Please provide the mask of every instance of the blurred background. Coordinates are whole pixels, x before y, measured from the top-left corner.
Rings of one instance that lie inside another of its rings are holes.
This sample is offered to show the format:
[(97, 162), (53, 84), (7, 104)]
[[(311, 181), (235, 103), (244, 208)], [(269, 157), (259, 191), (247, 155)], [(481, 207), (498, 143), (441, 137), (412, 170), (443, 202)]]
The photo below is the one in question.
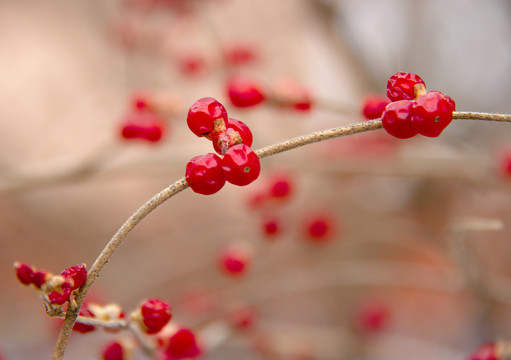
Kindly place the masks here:
[[(117, 229), (146, 199), (180, 178), (190, 157), (213, 151), (210, 143), (191, 134), (185, 120), (189, 106), (200, 97), (212, 96), (224, 104), (230, 116), (246, 123), (253, 132), (255, 149), (308, 132), (360, 122), (363, 102), (371, 94), (385, 95), (387, 79), (398, 70), (420, 74), (430, 90), (440, 90), (455, 99), (459, 111), (511, 113), (511, 3), (506, 0), (290, 0), (268, 1), (218, 0), (20, 0), (0, 2), (0, 120), (4, 130), (0, 134), (0, 278), (0, 352), (4, 359), (49, 359), (58, 334), (59, 320), (48, 318), (35, 291), (19, 284), (14, 275), (13, 261), (21, 261), (56, 273), (79, 262), (90, 265)], [(174, 323), (194, 329), (204, 345), (203, 359), (464, 359), (483, 342), (511, 339), (510, 235), (511, 213), (510, 175), (501, 168), (510, 148), (511, 127), (505, 124), (456, 120), (436, 139), (420, 137), (398, 142), (382, 130), (307, 146), (263, 160), (260, 179), (247, 187), (225, 186), (219, 193), (207, 197), (186, 190), (157, 209), (130, 234), (90, 292), (91, 301), (120, 304), (127, 314), (146, 298), (159, 297), (172, 303)], [(141, 97), (166, 124), (163, 138), (157, 142), (122, 138), (119, 131)], [(225, 84), (233, 74), (251, 78), (266, 92), (268, 100), (256, 106), (239, 109), (228, 98)], [(99, 359), (104, 344), (119, 335), (97, 330), (89, 334), (73, 334), (65, 357), (71, 359)], [(218, 254), (227, 246), (244, 246), (250, 257), (246, 271), (236, 277), (221, 271)], [(315, 219), (325, 220), (330, 231), (326, 238), (311, 240), (306, 227)], [(235, 310), (249, 307), (254, 322), (240, 330), (228, 317)], [(291, 194), (282, 200), (269, 195), (276, 178), (290, 184)], [(304, 97), (312, 106), (297, 110), (282, 100)], [(268, 222), (276, 224), (278, 233), (268, 234)]]

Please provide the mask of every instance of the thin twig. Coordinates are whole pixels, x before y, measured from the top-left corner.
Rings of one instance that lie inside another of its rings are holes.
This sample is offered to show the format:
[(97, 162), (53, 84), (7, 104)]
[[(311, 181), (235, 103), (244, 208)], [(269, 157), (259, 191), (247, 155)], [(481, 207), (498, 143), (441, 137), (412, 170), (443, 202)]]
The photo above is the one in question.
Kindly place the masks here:
[(453, 112), (453, 119), (479, 120), (508, 122), (511, 122), (511, 115), (505, 114), (484, 113), (474, 112)]
[[(164, 202), (188, 187), (187, 181), (183, 178), (176, 182), (155, 195), (132, 215), (113, 236), (96, 260), (89, 271), (86, 283), (82, 286), (76, 298), (77, 307), (67, 312), (65, 320), (63, 324), (53, 353), (52, 360), (61, 360), (63, 356), (73, 327), (88, 291), (99, 276), (100, 272), (126, 237), (148, 214)], [(356, 124), (320, 131), (297, 137), (265, 147), (256, 151), (259, 158), (264, 158), (305, 145), (339, 137), (356, 134), (383, 128), (381, 120), (377, 119)], [(453, 119), (469, 119), (511, 122), (511, 115), (506, 115), (466, 112), (457, 112), (453, 114)]]

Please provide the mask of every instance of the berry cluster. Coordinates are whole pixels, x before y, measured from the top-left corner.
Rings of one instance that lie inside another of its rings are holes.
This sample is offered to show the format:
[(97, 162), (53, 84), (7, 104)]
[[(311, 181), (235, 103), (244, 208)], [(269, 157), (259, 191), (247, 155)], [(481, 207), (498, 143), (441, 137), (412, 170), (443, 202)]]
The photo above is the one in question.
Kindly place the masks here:
[(452, 119), (452, 114), (455, 109), (455, 102), (448, 96), (438, 91), (427, 91), (425, 83), (419, 75), (402, 72), (398, 72), (389, 78), (387, 86), (387, 95), (392, 102), (387, 105), (382, 115), (382, 121), (384, 129), (393, 136), (400, 139), (407, 139), (419, 134), (429, 137), (437, 137), (448, 126)]
[(219, 155), (211, 153), (194, 157), (186, 164), (185, 179), (192, 190), (197, 193), (208, 195), (218, 192), (224, 185), (226, 181), (235, 185), (242, 186), (248, 185), (258, 178), (260, 171), (260, 160), (251, 147), (253, 139), (250, 129), (242, 122), (228, 117), (224, 106), (213, 98), (208, 97), (197, 100), (190, 108), (187, 119), (188, 126), (195, 135), (209, 139), (213, 144), (214, 149)]
[(15, 262), (14, 265), (17, 278), (22, 284), (27, 286), (32, 285), (38, 290), (43, 298), (48, 304), (55, 305), (62, 305), (69, 301), (72, 293), (83, 285), (87, 278), (87, 273), (85, 264), (81, 264), (64, 269), (60, 275), (55, 275), (48, 271), (39, 269), (20, 262)]
[[(165, 360), (173, 360), (190, 359), (195, 358), (201, 354), (201, 350), (197, 342), (195, 334), (189, 329), (173, 326), (166, 326), (163, 330), (158, 333), (155, 340), (159, 355), (158, 359)], [(110, 342), (102, 349), (102, 360), (122, 360), (133, 359), (136, 342), (126, 338), (122, 338)]]
[(132, 98), (132, 110), (121, 120), (121, 137), (126, 140), (140, 140), (155, 143), (159, 142), (167, 131), (167, 123), (159, 114), (150, 107), (146, 98), (142, 95), (138, 94)]
[[(200, 354), (200, 350), (195, 340), (195, 336), (191, 330), (172, 326), (169, 323), (172, 317), (172, 309), (170, 304), (157, 298), (152, 298), (142, 302), (138, 308), (130, 313), (128, 319), (120, 306), (114, 303), (103, 305), (85, 302), (80, 309), (79, 317), (73, 328), (74, 332), (87, 333), (94, 331), (101, 323), (108, 332), (117, 332), (131, 324), (136, 325), (131, 329), (149, 335), (157, 335), (153, 337), (155, 349), (163, 353), (163, 360), (175, 360), (194, 357)], [(32, 286), (37, 289), (53, 316), (61, 316), (64, 303), (68, 302), (74, 306), (74, 300), (71, 296), (87, 281), (87, 273), (85, 264), (80, 264), (64, 269), (60, 275), (55, 275), (46, 270), (39, 269), (21, 262), (14, 263), (16, 277), (23, 285)], [(102, 357), (106, 360), (128, 359), (137, 343), (123, 337), (122, 339), (111, 342), (103, 349)], [(92, 324), (88, 319), (95, 320)]]

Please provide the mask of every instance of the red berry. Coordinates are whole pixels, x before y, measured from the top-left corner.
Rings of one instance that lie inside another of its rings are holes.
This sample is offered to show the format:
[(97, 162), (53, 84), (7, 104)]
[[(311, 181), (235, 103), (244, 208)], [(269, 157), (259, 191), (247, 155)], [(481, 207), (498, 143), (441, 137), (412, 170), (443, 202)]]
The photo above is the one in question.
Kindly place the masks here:
[(277, 236), (280, 232), (280, 219), (277, 217), (272, 217), (265, 219), (263, 223), (263, 232), (266, 237), (271, 238)]
[(362, 105), (362, 114), (366, 120), (370, 120), (380, 118), (385, 108), (390, 102), (387, 98), (379, 95), (370, 95), (365, 98)]
[(228, 318), (232, 326), (240, 330), (247, 330), (253, 326), (257, 319), (257, 313), (253, 307), (245, 307), (239, 308), (229, 314)]
[(273, 93), (278, 105), (300, 111), (309, 111), (312, 107), (312, 97), (308, 89), (291, 78), (280, 78), (275, 84), (273, 88)]
[(216, 193), (224, 186), (226, 179), (222, 167), (222, 159), (217, 155), (209, 152), (208, 154), (197, 156), (191, 159), (186, 166), (185, 177), (188, 184), (193, 191), (204, 195), (208, 195)]
[(246, 64), (251, 63), (257, 60), (257, 54), (256, 50), (252, 47), (244, 43), (240, 43), (238, 44), (234, 44), (224, 49), (223, 54), (224, 61), (226, 65), (235, 66), (245, 65)]
[(126, 360), (123, 347), (119, 342), (115, 341), (108, 344), (107, 345), (103, 350), (102, 355), (103, 360)]
[(224, 107), (221, 103), (210, 97), (206, 97), (198, 100), (190, 107), (187, 118), (187, 124), (191, 131), (196, 135), (200, 137), (208, 134), (215, 129), (215, 123), (218, 122), (226, 124), (228, 121), (227, 113)]
[(33, 285), (40, 289), (41, 287), (52, 275), (49, 271), (43, 270), (37, 270), (32, 273), (30, 277)]
[(382, 123), (385, 130), (391, 135), (400, 139), (406, 139), (414, 136), (418, 133), (410, 124), (413, 106), (413, 102), (408, 100), (400, 100), (388, 104), (385, 109), (382, 116)]
[(419, 134), (430, 137), (438, 137), (444, 129), (449, 125), (452, 120), (452, 114), (454, 110), (452, 100), (441, 92), (431, 91), (417, 98), (411, 111), (412, 112), (412, 116), (410, 120), (410, 126)]
[(144, 324), (146, 333), (150, 334), (154, 334), (160, 331), (170, 320), (172, 316), (172, 312), (171, 308), (169, 304), (159, 299), (155, 298), (146, 301), (142, 304), (140, 309), (143, 323)]
[(499, 161), (498, 165), (500, 172), (503, 176), (510, 177), (511, 177), (511, 149), (505, 148), (507, 149), (502, 149), (500, 150), (500, 154), (498, 154), (498, 161)]
[(188, 76), (196, 76), (203, 72), (206, 66), (206, 62), (203, 56), (199, 54), (191, 53), (183, 56), (178, 59), (178, 66), (182, 73)]
[(281, 174), (273, 177), (270, 181), (269, 188), (270, 186), (270, 197), (280, 199), (285, 199), (289, 198), (292, 193), (292, 182), (290, 177), (283, 174)]
[(85, 264), (81, 264), (67, 268), (66, 269), (62, 271), (61, 275), (72, 280), (73, 284), (74, 285), (70, 288), (73, 290), (77, 289), (82, 286), (85, 282), (87, 278), (87, 272)]
[(387, 84), (387, 94), (388, 98), (392, 101), (405, 100), (412, 100), (416, 98), (416, 88), (424, 88), (426, 87), (425, 83), (422, 78), (418, 75), (404, 72), (398, 72), (390, 77)]
[(72, 291), (73, 281), (67, 278), (63, 278), (65, 279), (64, 283), (60, 285), (58, 289), (52, 291), (48, 294), (48, 298), (51, 304), (62, 305), (69, 300)]
[(249, 207), (251, 210), (255, 210), (260, 208), (267, 203), (267, 201), (269, 198), (267, 193), (262, 191), (258, 191), (251, 194), (249, 196), (247, 199), (247, 203)]
[[(228, 148), (234, 145), (241, 143), (251, 147), (253, 141), (253, 137), (251, 132), (247, 125), (240, 121), (235, 119), (229, 118), (229, 121), (226, 125), (225, 131), (219, 132), (213, 132), (211, 138), (214, 148), (216, 152), (223, 155)], [(226, 149), (223, 152), (222, 149)]]
[(455, 111), (456, 109), (456, 104), (454, 100), (450, 97), (449, 96), (442, 93), (438, 91), (434, 90), (433, 90), (429, 92), (431, 93), (435, 93), (439, 95), (440, 96), (444, 97), (451, 106), (452, 107), (452, 111)]
[(333, 218), (329, 215), (325, 214), (318, 214), (308, 218), (305, 222), (305, 227), (306, 237), (312, 242), (318, 243), (322, 243), (327, 241), (331, 239), (334, 233), (334, 222)]
[(149, 103), (149, 97), (147, 94), (140, 92), (133, 94), (131, 98), (131, 102), (134, 110), (147, 110), (150, 108)]
[[(82, 333), (87, 333), (95, 330), (96, 329), (94, 325), (87, 324), (81, 323), (78, 320), (73, 327), (73, 330)], [(93, 318), (94, 316), (92, 312), (88, 309), (86, 304), (84, 304), (80, 310), (79, 314), (80, 316)]]
[(250, 256), (249, 252), (245, 249), (240, 247), (230, 247), (223, 250), (220, 255), (220, 267), (226, 274), (231, 275), (242, 275), (247, 269), (248, 264), (250, 260)]
[(34, 271), (30, 266), (24, 263), (18, 262), (16, 261), (14, 264), (16, 275), (18, 279), (21, 283), (25, 285), (29, 285), (32, 284), (32, 279)]
[(121, 129), (121, 135), (125, 140), (139, 139), (155, 143), (161, 140), (166, 130), (166, 121), (151, 111), (144, 111), (136, 111), (130, 114), (123, 119)]
[(260, 163), (259, 159), (253, 150), (248, 146), (244, 144), (239, 144), (231, 147), (227, 150), (222, 160), (221, 165), (226, 181), (239, 186), (245, 186), (257, 179), (260, 173)]
[(469, 359), (472, 360), (501, 360), (505, 358), (499, 354), (497, 343), (491, 342), (488, 343), (484, 344), (478, 348), (475, 352), (470, 355)]
[(355, 321), (355, 326), (361, 331), (367, 333), (374, 333), (382, 330), (386, 326), (387, 326), (390, 314), (388, 307), (383, 303), (375, 301), (372, 301), (361, 304), (360, 308), (357, 311)]
[(170, 337), (168, 345), (165, 351), (166, 356), (165, 360), (178, 360), (188, 358), (194, 358), (200, 355), (201, 351), (198, 345), (194, 334), (190, 329), (183, 328), (178, 330), (174, 335)]
[(227, 85), (227, 92), (230, 100), (233, 105), (239, 107), (250, 107), (255, 106), (261, 103), (265, 100), (265, 95), (261, 85), (257, 82), (250, 78), (238, 75), (233, 77), (228, 80)]
[(248, 146), (252, 146), (253, 141), (253, 137), (252, 133), (250, 129), (246, 124), (241, 121), (231, 118), (229, 118), (229, 122), (226, 126), (227, 129), (231, 128), (239, 133), (242, 139), (242, 143)]

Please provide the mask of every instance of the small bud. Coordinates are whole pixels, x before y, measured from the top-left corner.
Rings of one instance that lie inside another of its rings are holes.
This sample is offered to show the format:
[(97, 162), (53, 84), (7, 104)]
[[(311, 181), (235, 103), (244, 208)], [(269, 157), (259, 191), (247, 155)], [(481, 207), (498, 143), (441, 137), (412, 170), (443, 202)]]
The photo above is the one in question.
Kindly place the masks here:
[(32, 278), (34, 271), (29, 265), (16, 261), (14, 264), (15, 269), (17, 278), (22, 284), (27, 285), (28, 285), (32, 284)]

